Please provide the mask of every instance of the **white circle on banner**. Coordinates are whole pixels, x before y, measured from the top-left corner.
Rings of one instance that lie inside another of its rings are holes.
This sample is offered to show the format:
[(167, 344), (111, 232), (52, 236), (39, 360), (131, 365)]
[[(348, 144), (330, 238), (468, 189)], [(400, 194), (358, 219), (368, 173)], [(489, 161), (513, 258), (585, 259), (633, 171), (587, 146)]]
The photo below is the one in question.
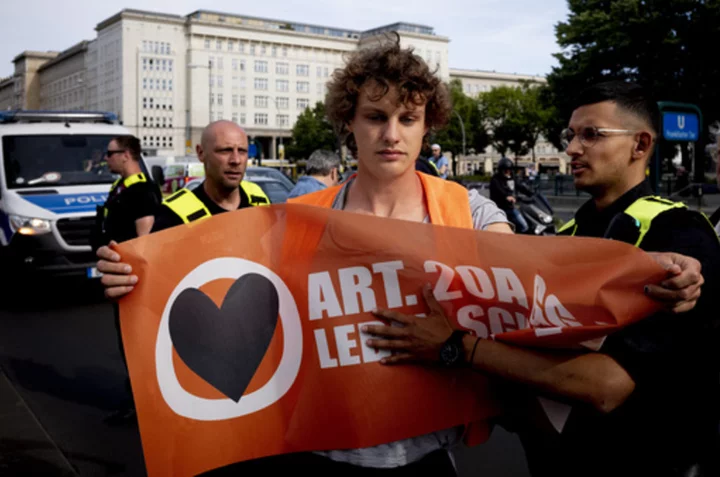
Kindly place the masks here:
[[(299, 312), (291, 292), (279, 276), (264, 266), (244, 259), (228, 257), (211, 260), (200, 265), (183, 278), (170, 295), (162, 314), (155, 350), (156, 370), (159, 388), (166, 403), (176, 414), (192, 419), (206, 421), (214, 421), (230, 419), (254, 413), (275, 403), (287, 393), (297, 377), (302, 359), (303, 336)], [(278, 310), (283, 332), (283, 350), (280, 362), (273, 376), (260, 388), (244, 396), (237, 402), (229, 398), (211, 399), (195, 396), (182, 387), (175, 372), (173, 360), (173, 349), (169, 325), (170, 311), (177, 297), (186, 289), (199, 288), (207, 283), (221, 279), (237, 279), (251, 273), (260, 275), (268, 279), (274, 286), (278, 294), (279, 304)]]

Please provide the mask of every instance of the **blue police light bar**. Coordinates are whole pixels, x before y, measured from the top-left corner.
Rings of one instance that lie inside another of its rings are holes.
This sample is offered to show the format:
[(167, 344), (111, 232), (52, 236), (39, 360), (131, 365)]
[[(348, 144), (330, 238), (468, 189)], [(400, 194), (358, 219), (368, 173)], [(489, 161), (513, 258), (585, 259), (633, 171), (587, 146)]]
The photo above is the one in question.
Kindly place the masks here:
[(117, 123), (118, 119), (117, 114), (110, 112), (80, 111), (60, 111), (38, 110), (15, 110), (11, 111), (0, 111), (0, 123), (27, 122), (94, 122)]

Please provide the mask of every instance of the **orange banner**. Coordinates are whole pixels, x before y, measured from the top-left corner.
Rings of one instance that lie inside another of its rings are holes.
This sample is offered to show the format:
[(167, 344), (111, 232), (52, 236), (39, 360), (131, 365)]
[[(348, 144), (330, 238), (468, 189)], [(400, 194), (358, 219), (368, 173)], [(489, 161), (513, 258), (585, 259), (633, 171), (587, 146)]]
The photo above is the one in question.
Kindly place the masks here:
[(191, 476), (235, 462), (290, 452), (366, 447), (484, 420), (501, 412), (486, 378), (472, 371), (416, 366), (387, 367), (378, 363), (383, 354), (367, 347), (359, 325), (379, 321), (370, 312), (378, 306), (418, 314), (426, 312), (420, 288), (429, 281), (455, 324), (478, 335), (524, 346), (575, 347), (601, 337), (658, 309), (643, 293), (644, 285), (660, 281), (665, 273), (649, 256), (632, 246), (601, 239), (515, 236), (380, 218), (288, 203), (231, 212), (124, 243), (117, 249), (141, 279), (135, 290), (120, 303), (122, 330), (149, 476)]

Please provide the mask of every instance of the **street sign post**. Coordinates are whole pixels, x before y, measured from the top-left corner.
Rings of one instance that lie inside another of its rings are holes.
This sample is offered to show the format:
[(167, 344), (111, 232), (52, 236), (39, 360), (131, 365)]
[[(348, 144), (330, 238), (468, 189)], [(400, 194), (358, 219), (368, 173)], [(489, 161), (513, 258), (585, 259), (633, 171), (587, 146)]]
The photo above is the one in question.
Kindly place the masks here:
[(664, 112), (662, 116), (663, 118), (663, 136), (666, 141), (696, 141), (699, 136), (699, 118), (697, 114), (688, 112)]
[[(670, 142), (695, 142), (699, 140), (702, 129), (703, 116), (701, 110), (694, 104), (662, 101), (657, 103), (662, 117), (662, 122), (660, 134), (658, 138), (658, 143), (661, 139)], [(660, 182), (660, 178), (662, 171), (662, 163), (659, 144), (656, 145), (654, 159), (650, 171), (650, 176), (651, 184), (655, 192), (659, 194)]]

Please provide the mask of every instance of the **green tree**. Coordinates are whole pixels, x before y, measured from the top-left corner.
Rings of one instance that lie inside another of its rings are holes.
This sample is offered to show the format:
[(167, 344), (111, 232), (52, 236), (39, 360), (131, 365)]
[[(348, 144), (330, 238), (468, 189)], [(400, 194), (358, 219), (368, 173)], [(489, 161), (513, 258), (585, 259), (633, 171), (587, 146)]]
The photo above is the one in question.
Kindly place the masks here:
[(490, 132), (490, 142), (495, 150), (504, 155), (510, 150), (516, 153), (522, 144), (523, 140), (520, 126), (521, 93), (519, 88), (504, 86), (493, 88), (489, 91), (481, 94), (479, 100), (479, 106)]
[(525, 146), (532, 154), (533, 162), (536, 160), (535, 147), (548, 128), (548, 123), (557, 115), (556, 108), (543, 102), (543, 98), (545, 86), (541, 86), (530, 82), (524, 82), (522, 85), (521, 114), (525, 138)]
[(480, 95), (480, 107), (490, 131), (490, 140), (494, 148), (503, 155), (509, 150), (517, 156), (532, 152), (533, 160), (536, 158), (534, 149), (541, 136), (547, 128), (548, 121), (555, 113), (554, 109), (546, 106), (542, 100), (543, 88), (534, 82), (524, 82), (518, 87), (500, 86)]
[[(720, 90), (716, 81), (720, 76), (720, 63), (715, 59), (713, 39), (720, 38), (720, 2), (714, 0), (568, 0), (570, 12), (568, 19), (556, 26), (557, 41), (562, 51), (554, 55), (559, 64), (548, 77), (549, 88), (543, 95), (543, 103), (557, 106), (558, 114), (548, 125), (547, 136), (559, 147), (559, 131), (566, 125), (572, 110), (573, 99), (585, 86), (612, 79), (634, 81), (646, 87), (657, 100), (686, 102), (698, 105), (703, 112), (706, 125), (720, 118)], [(703, 133), (701, 139), (707, 140), (707, 134)]]
[(484, 151), (489, 144), (489, 138), (482, 115), (479, 109), (477, 100), (465, 95), (462, 89), (462, 81), (455, 79), (448, 85), (453, 109), (449, 122), (447, 126), (430, 137), (431, 142), (440, 144), (443, 150), (450, 151), (454, 156), (463, 153), (462, 128), (458, 115), (462, 119), (465, 130), (465, 144), (466, 152), (472, 149), (478, 152)]
[(302, 159), (307, 159), (311, 153), (317, 149), (327, 149), (335, 151), (338, 149), (338, 142), (332, 127), (326, 117), (323, 102), (319, 102), (312, 108), (308, 108), (300, 114), (292, 130), (292, 143), (287, 146), (287, 157), (295, 160)]

